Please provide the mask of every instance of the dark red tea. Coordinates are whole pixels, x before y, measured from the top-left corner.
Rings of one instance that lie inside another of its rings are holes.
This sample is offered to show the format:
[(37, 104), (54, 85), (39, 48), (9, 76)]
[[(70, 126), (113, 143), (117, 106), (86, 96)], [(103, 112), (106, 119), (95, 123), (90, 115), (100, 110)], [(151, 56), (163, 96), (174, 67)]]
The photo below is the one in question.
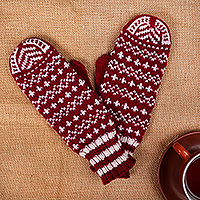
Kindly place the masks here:
[(200, 197), (200, 158), (198, 159), (192, 163), (190, 165), (188, 168), (186, 175), (187, 184), (188, 188), (191, 192), (191, 194), (196, 195), (198, 197)]

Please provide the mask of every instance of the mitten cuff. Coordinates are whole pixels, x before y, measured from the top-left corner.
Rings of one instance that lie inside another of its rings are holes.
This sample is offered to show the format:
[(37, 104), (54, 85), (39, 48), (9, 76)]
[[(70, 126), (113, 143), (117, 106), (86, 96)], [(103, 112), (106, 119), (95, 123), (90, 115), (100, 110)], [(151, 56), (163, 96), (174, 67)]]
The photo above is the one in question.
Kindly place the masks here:
[(107, 184), (113, 180), (121, 177), (134, 166), (135, 162), (135, 159), (128, 154), (128, 151), (124, 151), (123, 145), (119, 142), (115, 136), (116, 134), (115, 130), (110, 132), (100, 136), (96, 139), (94, 140), (89, 144), (88, 144), (81, 150), (79, 154), (84, 157), (87, 158), (93, 167), (93, 168), (101, 178), (104, 185)]

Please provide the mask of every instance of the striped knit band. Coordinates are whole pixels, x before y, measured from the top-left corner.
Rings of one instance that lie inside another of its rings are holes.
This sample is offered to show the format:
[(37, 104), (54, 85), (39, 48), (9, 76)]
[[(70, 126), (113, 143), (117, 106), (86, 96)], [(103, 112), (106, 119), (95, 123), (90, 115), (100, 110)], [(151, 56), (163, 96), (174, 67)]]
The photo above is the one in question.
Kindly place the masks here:
[(133, 167), (135, 163), (135, 159), (128, 154), (128, 151), (123, 150), (121, 142), (118, 141), (115, 135), (116, 134), (115, 130), (100, 136), (95, 140), (91, 143), (87, 145), (80, 151), (79, 155), (83, 156), (83, 157), (87, 158), (93, 167), (93, 170), (97, 172), (100, 177), (101, 177), (103, 184), (106, 184), (115, 179), (120, 177)]

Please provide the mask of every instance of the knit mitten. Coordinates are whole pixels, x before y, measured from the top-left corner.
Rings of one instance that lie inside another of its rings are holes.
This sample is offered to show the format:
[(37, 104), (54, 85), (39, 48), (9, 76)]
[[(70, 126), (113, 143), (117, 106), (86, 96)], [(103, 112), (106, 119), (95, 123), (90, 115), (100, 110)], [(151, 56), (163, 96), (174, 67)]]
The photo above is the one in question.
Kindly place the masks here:
[(116, 127), (107, 109), (103, 106), (102, 102), (98, 97), (78, 74), (68, 62), (48, 43), (36, 38), (31, 38), (24, 41), (17, 46), (10, 57), (10, 64), (11, 72), (17, 84), (40, 113), (58, 133), (72, 150), (88, 160), (101, 178), (104, 185), (115, 179), (120, 177), (134, 166), (135, 161), (122, 146), (121, 142), (116, 137)]
[(170, 32), (168, 26), (161, 20), (153, 16), (147, 15), (140, 15), (129, 22), (123, 29), (115, 44), (114, 50), (108, 55), (104, 55), (97, 60), (96, 65), (96, 83), (99, 94), (103, 100), (105, 105), (114, 118), (115, 123), (117, 127), (119, 140), (121, 141), (126, 150), (128, 150), (132, 156), (135, 149), (141, 142), (150, 120), (152, 110), (155, 104), (155, 102), (162, 76), (163, 76), (167, 62), (171, 45)]
[[(73, 68), (79, 75), (82, 79), (86, 81), (86, 86), (87, 84), (90, 88), (90, 89), (94, 90), (93, 89), (91, 85), (91, 83), (88, 76), (87, 72), (84, 65), (78, 61), (76, 60), (71, 60), (70, 64)], [(120, 178), (129, 178), (130, 176), (130, 174), (128, 170), (127, 172), (123, 174)], [(90, 166), (91, 170), (95, 172), (95, 171), (94, 167)]]

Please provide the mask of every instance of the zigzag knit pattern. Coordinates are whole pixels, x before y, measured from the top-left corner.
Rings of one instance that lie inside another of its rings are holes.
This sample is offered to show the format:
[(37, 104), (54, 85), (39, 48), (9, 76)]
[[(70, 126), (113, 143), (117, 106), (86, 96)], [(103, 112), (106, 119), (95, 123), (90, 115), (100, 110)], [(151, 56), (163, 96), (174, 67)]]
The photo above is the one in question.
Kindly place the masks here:
[(119, 140), (121, 141), (125, 149), (129, 151), (130, 155), (133, 155), (134, 150), (141, 142), (150, 120), (152, 109), (153, 109), (161, 80), (164, 73), (171, 45), (170, 32), (166, 24), (161, 20), (155, 17), (148, 15), (140, 15), (129, 22), (123, 29), (115, 44), (114, 50), (110, 54), (110, 56), (104, 55), (97, 60), (96, 65), (96, 82), (98, 91), (106, 106), (114, 118), (117, 127)]
[(42, 40), (35, 38), (31, 38), (24, 41), (17, 46), (10, 57), (10, 64), (11, 72), (17, 84), (40, 113), (58, 133), (71, 149), (88, 160), (101, 178), (104, 185), (115, 179), (122, 176), (127, 171), (133, 167), (135, 161), (122, 146), (122, 144), (116, 139), (116, 128), (107, 109), (103, 106), (102, 102), (98, 97), (72, 67), (50, 44)]

